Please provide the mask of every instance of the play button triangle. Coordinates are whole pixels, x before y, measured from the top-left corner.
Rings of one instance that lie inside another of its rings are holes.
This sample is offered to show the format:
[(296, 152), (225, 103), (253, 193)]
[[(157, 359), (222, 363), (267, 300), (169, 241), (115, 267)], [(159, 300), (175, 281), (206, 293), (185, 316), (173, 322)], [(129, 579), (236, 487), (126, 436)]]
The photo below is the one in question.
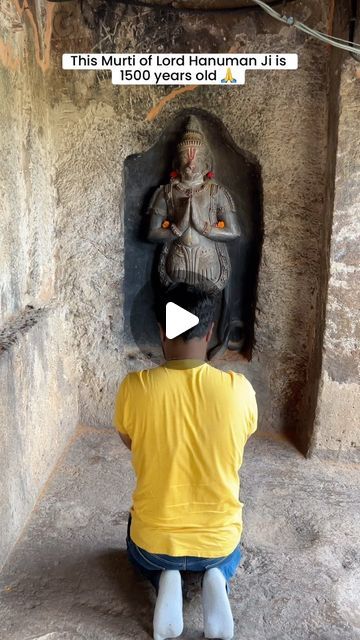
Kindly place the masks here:
[(175, 303), (170, 302), (166, 304), (166, 336), (168, 339), (172, 339), (180, 335), (189, 329), (195, 326), (199, 323), (199, 318), (195, 315), (189, 312)]

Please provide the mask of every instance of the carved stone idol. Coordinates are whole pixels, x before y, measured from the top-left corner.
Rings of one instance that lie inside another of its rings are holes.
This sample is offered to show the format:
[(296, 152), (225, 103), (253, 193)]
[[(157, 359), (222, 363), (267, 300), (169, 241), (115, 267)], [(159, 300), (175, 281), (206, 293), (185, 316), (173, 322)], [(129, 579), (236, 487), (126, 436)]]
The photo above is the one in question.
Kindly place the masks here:
[(170, 183), (157, 188), (153, 196), (149, 207), (150, 221), (148, 240), (164, 243), (158, 265), (161, 286), (167, 286), (175, 282), (185, 282), (209, 291), (221, 291), (225, 287), (230, 275), (231, 264), (226, 243), (240, 236), (240, 228), (233, 200), (228, 191), (214, 180), (211, 171), (211, 156), (198, 119), (191, 115), (183, 136), (177, 147), (175, 166)]

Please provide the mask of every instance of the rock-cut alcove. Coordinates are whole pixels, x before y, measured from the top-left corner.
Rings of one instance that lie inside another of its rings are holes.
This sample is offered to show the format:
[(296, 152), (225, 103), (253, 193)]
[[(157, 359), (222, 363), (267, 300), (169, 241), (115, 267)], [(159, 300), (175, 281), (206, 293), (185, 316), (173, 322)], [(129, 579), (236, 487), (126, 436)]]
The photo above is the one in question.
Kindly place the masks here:
[(220, 326), (211, 346), (216, 353), (215, 358), (225, 358), (228, 351), (236, 352), (240, 358), (250, 359), (254, 340), (254, 325), (257, 279), (262, 240), (261, 182), (259, 165), (252, 155), (238, 148), (221, 120), (205, 110), (194, 109), (182, 111), (175, 116), (161, 134), (156, 144), (142, 154), (132, 154), (125, 160), (125, 196), (124, 219), (125, 271), (124, 302), (125, 324), (125, 340), (130, 349), (135, 343), (140, 349), (157, 361), (161, 355), (156, 322), (153, 310), (153, 297), (157, 282), (157, 271), (160, 248), (148, 241), (149, 218), (148, 209), (155, 188), (168, 183), (176, 154), (176, 147), (187, 124), (192, 117), (199, 122), (211, 154), (212, 170), (216, 182), (228, 189), (233, 199), (241, 230), (241, 236), (227, 243), (231, 264), (231, 273), (219, 304), (218, 313), (218, 325), (227, 323), (227, 339), (216, 349), (222, 334)]

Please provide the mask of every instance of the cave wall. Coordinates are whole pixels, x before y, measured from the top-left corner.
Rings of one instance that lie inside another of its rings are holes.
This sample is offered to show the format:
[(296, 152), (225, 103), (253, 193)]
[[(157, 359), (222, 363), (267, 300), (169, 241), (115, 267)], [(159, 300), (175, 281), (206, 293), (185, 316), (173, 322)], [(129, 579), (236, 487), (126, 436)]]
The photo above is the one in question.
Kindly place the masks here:
[(1, 474), (0, 497), (0, 566), (17, 539), (28, 516), (57, 459), (77, 423), (77, 391), (74, 385), (76, 367), (71, 347), (66, 308), (58, 304), (56, 218), (53, 165), (49, 142), (47, 85), (44, 71), (36, 61), (36, 42), (33, 30), (24, 25), (12, 2), (3, 2), (0, 9), (0, 127), (1, 137), (0, 172), (0, 233), (1, 241), (0, 264), (0, 462)]
[[(61, 232), (62, 292), (75, 318), (74, 341), (82, 371), (79, 399), (81, 418), (86, 423), (105, 426), (110, 424), (114, 393), (119, 382), (127, 369), (152, 364), (140, 353), (126, 349), (122, 341), (123, 263), (123, 164), (128, 155), (145, 151), (157, 142), (161, 133), (176, 115), (187, 109), (203, 109), (221, 119), (239, 148), (252, 154), (261, 165), (263, 194), (264, 240), (259, 276), (254, 353), (249, 365), (234, 360), (223, 366), (245, 372), (257, 388), (260, 406), (261, 430), (268, 433), (282, 433), (286, 424), (295, 438), (307, 419), (304, 406), (312, 354), (318, 347), (315, 328), (319, 307), (319, 291), (322, 254), (320, 237), (325, 215), (329, 51), (319, 43), (275, 22), (261, 12), (220, 14), (216, 21), (209, 15), (184, 14), (168, 9), (121, 8), (117, 4), (100, 14), (99, 3), (84, 3), (84, 15), (72, 2), (62, 6), (64, 33), (53, 34), (53, 62), (48, 75), (51, 99), (49, 116), (52, 145), (56, 152), (55, 160), (57, 211)], [(301, 59), (297, 72), (248, 72), (245, 86), (238, 87), (192, 87), (178, 88), (143, 86), (112, 86), (109, 73), (101, 71), (62, 71), (60, 53), (91, 51), (212, 51), (297, 52)], [(308, 1), (302, 7), (312, 25), (326, 30), (330, 17), (329, 3)], [(111, 27), (111, 38), (101, 40)]]

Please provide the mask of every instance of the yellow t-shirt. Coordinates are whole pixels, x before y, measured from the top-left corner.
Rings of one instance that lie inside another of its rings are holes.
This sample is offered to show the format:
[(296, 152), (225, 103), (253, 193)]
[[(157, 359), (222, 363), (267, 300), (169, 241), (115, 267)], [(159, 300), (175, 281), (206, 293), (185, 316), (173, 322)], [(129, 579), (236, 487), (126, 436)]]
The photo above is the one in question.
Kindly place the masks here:
[(130, 535), (135, 544), (149, 552), (177, 556), (218, 557), (230, 554), (239, 542), (242, 530), (242, 504), (239, 500), (239, 469), (242, 462), (245, 443), (257, 426), (257, 408), (254, 389), (246, 378), (238, 373), (221, 371), (202, 361), (174, 360), (153, 369), (130, 373), (125, 377), (117, 393), (113, 423), (118, 431), (129, 436), (132, 442), (132, 462), (137, 480), (131, 509), (132, 519)]

